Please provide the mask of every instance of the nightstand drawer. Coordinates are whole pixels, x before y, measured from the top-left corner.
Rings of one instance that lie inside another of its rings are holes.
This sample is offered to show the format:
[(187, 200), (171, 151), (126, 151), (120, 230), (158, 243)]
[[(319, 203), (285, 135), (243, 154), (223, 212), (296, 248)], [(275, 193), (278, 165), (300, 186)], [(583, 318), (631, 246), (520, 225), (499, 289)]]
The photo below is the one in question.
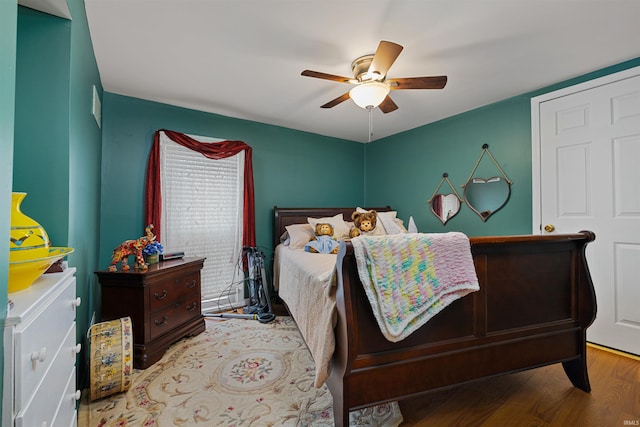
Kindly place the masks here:
[(150, 314), (150, 333), (151, 339), (155, 339), (185, 322), (201, 316), (200, 294), (192, 298), (176, 303), (162, 311), (157, 312)]
[(198, 272), (185, 275), (177, 278), (166, 280), (162, 282), (151, 285), (149, 291), (150, 311), (154, 312), (171, 305), (178, 301), (195, 296), (200, 297), (200, 275), (198, 270)]
[[(18, 407), (22, 407), (33, 393), (54, 360), (60, 348), (69, 346), (69, 353), (75, 344), (75, 332), (71, 342), (67, 343), (65, 339), (71, 327), (75, 330), (74, 322), (75, 318), (75, 287), (73, 281), (69, 281), (59, 297), (46, 307), (41, 314), (25, 325), (24, 329), (15, 333), (16, 357), (16, 393), (15, 397)], [(73, 366), (75, 362), (75, 355), (73, 361), (69, 360), (65, 366)]]

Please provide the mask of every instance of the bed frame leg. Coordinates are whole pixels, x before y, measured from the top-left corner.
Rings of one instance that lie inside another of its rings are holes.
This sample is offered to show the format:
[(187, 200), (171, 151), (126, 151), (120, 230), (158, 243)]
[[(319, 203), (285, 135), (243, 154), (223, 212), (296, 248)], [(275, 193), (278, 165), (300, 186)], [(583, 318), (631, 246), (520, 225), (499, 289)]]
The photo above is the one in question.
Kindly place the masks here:
[(588, 393), (591, 391), (588, 375), (586, 362), (586, 358), (584, 355), (576, 359), (562, 363), (564, 369), (566, 374), (574, 386)]
[(334, 419), (334, 423), (335, 427), (349, 427), (349, 409), (344, 407), (344, 402), (338, 399), (334, 399), (333, 404)]

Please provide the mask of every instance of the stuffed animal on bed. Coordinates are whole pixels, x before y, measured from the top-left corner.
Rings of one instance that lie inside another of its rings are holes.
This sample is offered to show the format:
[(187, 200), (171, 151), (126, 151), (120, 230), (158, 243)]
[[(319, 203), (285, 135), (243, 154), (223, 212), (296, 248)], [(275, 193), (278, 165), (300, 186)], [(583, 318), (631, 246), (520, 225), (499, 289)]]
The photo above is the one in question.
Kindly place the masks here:
[(315, 230), (315, 235), (314, 239), (307, 243), (303, 249), (307, 252), (328, 254), (329, 253), (337, 254), (339, 245), (338, 241), (334, 237), (334, 229), (332, 225), (328, 223), (317, 223)]
[(372, 234), (376, 227), (377, 223), (377, 213), (375, 210), (365, 211), (361, 211), (357, 210), (352, 213), (352, 219), (354, 223), (354, 227), (351, 228), (349, 235), (352, 238), (364, 234)]

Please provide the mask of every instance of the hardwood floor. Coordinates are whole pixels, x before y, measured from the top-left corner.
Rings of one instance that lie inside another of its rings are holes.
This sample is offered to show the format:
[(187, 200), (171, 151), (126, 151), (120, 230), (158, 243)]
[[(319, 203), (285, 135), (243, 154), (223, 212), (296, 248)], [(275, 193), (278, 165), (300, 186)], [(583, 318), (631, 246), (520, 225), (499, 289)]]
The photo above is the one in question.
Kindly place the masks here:
[[(626, 357), (588, 345), (587, 352), (588, 369), (592, 393), (586, 393), (572, 386), (560, 364), (553, 365), (523, 372), (492, 378), (402, 401), (400, 405), (404, 421), (399, 427), (607, 427), (640, 426), (640, 356)], [(276, 303), (273, 310), (279, 315), (288, 315), (283, 306)]]
[(560, 364), (480, 381), (400, 402), (404, 420), (400, 427), (435, 427), (470, 426), (477, 427), (500, 426), (553, 426), (563, 427), (574, 426), (599, 427), (640, 426), (640, 360), (622, 356), (589, 346), (587, 359), (592, 392), (586, 393), (573, 387), (566, 376)]

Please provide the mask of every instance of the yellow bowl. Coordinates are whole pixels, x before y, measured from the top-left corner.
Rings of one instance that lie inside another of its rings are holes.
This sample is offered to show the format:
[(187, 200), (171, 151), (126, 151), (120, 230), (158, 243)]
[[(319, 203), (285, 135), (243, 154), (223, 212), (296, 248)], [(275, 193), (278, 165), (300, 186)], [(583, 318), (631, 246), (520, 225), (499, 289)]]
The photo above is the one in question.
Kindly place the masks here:
[(31, 286), (49, 267), (60, 259), (72, 253), (75, 249), (64, 247), (52, 247), (48, 249), (48, 254), (46, 257), (30, 260), (9, 262), (8, 293), (23, 290)]

